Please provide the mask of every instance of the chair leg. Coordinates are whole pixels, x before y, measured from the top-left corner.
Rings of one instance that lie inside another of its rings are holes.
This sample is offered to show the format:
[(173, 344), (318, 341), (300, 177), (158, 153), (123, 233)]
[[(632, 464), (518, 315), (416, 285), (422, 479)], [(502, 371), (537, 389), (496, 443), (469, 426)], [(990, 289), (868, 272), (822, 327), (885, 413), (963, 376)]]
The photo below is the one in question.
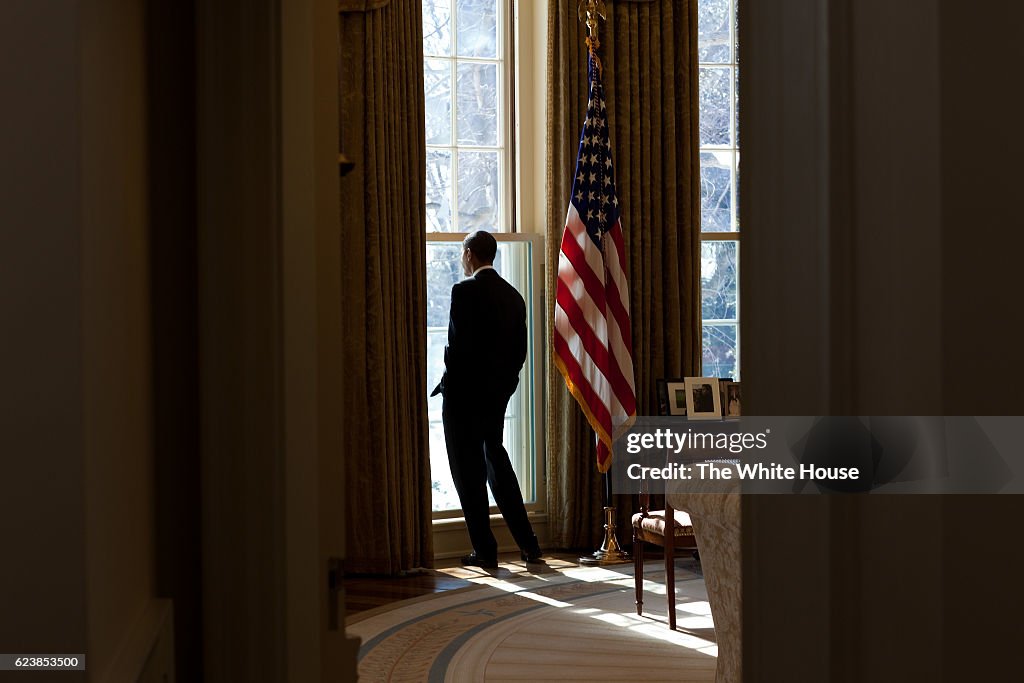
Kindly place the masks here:
[(637, 615), (642, 615), (643, 597), (643, 541), (641, 541), (634, 532), (633, 541), (634, 567), (635, 593), (635, 598)]
[(667, 534), (665, 538), (665, 562), (666, 588), (668, 607), (668, 615), (669, 629), (676, 630), (675, 586), (674, 563), (674, 538), (672, 534)]

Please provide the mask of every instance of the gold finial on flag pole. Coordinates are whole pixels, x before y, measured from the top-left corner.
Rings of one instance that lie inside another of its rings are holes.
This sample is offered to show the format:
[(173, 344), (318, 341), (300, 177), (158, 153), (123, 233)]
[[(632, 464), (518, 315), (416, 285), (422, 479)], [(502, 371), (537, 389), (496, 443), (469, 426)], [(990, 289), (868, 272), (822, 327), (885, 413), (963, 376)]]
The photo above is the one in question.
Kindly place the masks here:
[(596, 51), (600, 45), (598, 34), (599, 30), (599, 19), (607, 19), (604, 0), (580, 0), (578, 7), (578, 16), (580, 21), (586, 23), (588, 34), (586, 41), (590, 55), (593, 59), (599, 71), (603, 69)]

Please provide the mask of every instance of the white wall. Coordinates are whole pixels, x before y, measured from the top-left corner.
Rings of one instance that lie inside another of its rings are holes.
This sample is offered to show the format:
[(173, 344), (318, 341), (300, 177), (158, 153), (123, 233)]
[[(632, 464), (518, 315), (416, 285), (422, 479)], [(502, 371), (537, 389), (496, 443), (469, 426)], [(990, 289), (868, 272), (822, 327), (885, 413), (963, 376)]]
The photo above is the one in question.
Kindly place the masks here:
[(547, 192), (546, 183), (546, 93), (547, 71), (547, 14), (548, 0), (523, 0), (516, 3), (518, 26), (516, 51), (517, 143), (517, 174), (518, 182), (516, 190), (517, 218), (516, 231), (528, 233), (545, 234)]

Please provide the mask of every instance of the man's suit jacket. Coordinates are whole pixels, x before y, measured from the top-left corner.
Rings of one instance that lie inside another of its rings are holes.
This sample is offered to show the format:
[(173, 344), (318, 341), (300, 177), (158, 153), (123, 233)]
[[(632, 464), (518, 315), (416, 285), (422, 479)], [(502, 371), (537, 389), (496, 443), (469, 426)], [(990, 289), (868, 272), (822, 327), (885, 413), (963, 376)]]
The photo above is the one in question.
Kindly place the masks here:
[(457, 283), (452, 287), (448, 343), (445, 350), (445, 374), (432, 395), (443, 392), (446, 398), (468, 401), (490, 399), (506, 402), (515, 390), (527, 353), (526, 308), (522, 295), (491, 267), (477, 272), (475, 276)]

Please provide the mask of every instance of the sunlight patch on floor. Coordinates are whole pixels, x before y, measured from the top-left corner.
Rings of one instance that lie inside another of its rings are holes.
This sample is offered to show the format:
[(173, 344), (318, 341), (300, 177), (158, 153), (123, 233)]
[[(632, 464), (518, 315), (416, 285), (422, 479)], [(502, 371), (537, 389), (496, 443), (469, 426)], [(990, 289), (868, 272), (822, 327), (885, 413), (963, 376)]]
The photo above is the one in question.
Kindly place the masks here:
[[(710, 606), (707, 601), (684, 595), (677, 595), (677, 631), (668, 630), (667, 616), (658, 612), (636, 615), (632, 606), (622, 611), (608, 610), (590, 606), (582, 607), (537, 593), (538, 583), (545, 584), (564, 581), (579, 581), (591, 584), (605, 584), (611, 589), (621, 589), (613, 596), (605, 596), (599, 600), (631, 598), (635, 580), (632, 575), (602, 567), (585, 567), (572, 562), (551, 558), (542, 565), (529, 565), (517, 562), (500, 562), (498, 571), (471, 567), (456, 566), (437, 570), (451, 576), (565, 610), (566, 614), (585, 616), (628, 631), (645, 639), (667, 643), (712, 657), (717, 657), (719, 647), (713, 642), (693, 634), (692, 631), (713, 630)], [(644, 579), (642, 586), (645, 596), (664, 600), (667, 588), (663, 581)], [(661, 569), (652, 567), (644, 573), (660, 573)]]

